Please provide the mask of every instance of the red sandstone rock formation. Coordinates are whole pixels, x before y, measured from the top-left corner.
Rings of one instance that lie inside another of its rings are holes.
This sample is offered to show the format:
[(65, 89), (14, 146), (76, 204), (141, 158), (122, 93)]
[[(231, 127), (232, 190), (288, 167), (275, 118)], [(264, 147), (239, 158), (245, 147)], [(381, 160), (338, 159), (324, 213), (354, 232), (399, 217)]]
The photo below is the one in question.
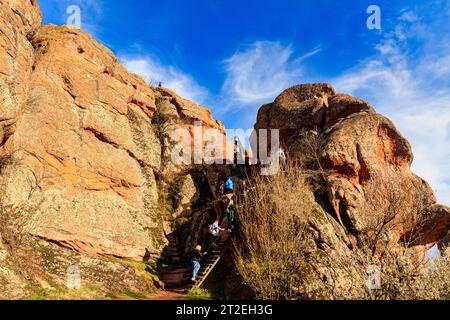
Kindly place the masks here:
[(25, 206), (32, 209), (26, 211), (26, 232), (32, 236), (87, 255), (141, 259), (147, 254), (157, 259), (166, 244), (163, 228), (160, 189), (181, 170), (167, 161), (170, 151), (169, 130), (176, 128), (186, 128), (192, 134), (194, 121), (202, 121), (203, 129), (214, 128), (224, 135), (225, 127), (211, 116), (210, 110), (184, 99), (167, 89), (150, 87), (143, 79), (127, 71), (118, 61), (112, 52), (77, 27), (41, 25), (42, 14), (35, 0), (8, 0), (0, 2), (0, 156), (12, 160), (2, 165), (0, 179), (0, 198), (2, 205)]
[[(354, 243), (366, 232), (369, 225), (370, 215), (377, 211), (375, 207), (386, 207), (387, 202), (395, 203), (398, 207), (392, 210), (397, 212), (391, 227), (390, 242), (395, 243), (409, 239), (413, 231), (417, 235), (411, 244), (428, 247), (439, 241), (447, 232), (450, 226), (450, 211), (448, 207), (435, 205), (436, 200), (430, 187), (425, 181), (411, 172), (413, 155), (410, 144), (398, 131), (390, 120), (379, 114), (365, 101), (343, 94), (336, 94), (332, 86), (327, 84), (305, 84), (295, 86), (284, 91), (273, 103), (262, 106), (258, 114), (255, 129), (280, 129), (281, 144), (289, 151), (291, 157), (302, 156), (310, 149), (305, 145), (314, 140), (318, 161), (324, 176), (323, 186), (326, 190), (328, 200), (338, 221), (344, 226)], [(420, 230), (412, 229), (420, 223)]]

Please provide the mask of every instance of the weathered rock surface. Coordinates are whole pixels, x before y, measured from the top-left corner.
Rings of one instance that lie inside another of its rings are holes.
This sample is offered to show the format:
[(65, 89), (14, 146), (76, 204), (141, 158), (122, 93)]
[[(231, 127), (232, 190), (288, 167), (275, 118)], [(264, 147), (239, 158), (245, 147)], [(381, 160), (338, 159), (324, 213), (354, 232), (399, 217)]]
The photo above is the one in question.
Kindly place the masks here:
[(425, 181), (411, 172), (413, 155), (410, 144), (398, 131), (390, 120), (379, 114), (365, 101), (343, 94), (337, 94), (330, 84), (305, 84), (295, 86), (284, 91), (273, 103), (262, 106), (258, 114), (255, 129), (279, 129), (281, 143), (292, 157), (303, 156), (313, 148), (324, 175), (327, 198), (337, 219), (345, 228), (355, 244), (367, 230), (371, 217), (367, 217), (368, 208), (383, 207), (387, 202), (396, 203), (396, 211), (403, 212), (395, 217), (390, 237), (393, 244), (411, 235), (413, 225), (420, 221), (425, 221), (421, 225), (420, 235), (412, 242), (425, 248), (434, 244), (445, 236), (450, 226), (450, 208), (443, 206), (435, 206), (436, 200), (430, 187)]
[[(13, 257), (10, 253), (12, 245), (2, 233), (6, 225), (0, 225), (0, 235), (4, 243), (0, 243), (0, 283), (6, 293), (0, 295), (7, 298), (20, 297), (29, 279), (37, 275), (63, 284), (69, 266), (79, 265), (87, 282), (105, 286), (110, 290), (149, 290), (153, 285), (133, 268), (110, 259), (114, 257), (137, 260), (158, 259), (167, 245), (165, 219), (167, 190), (177, 190), (175, 197), (182, 211), (198, 200), (199, 194), (196, 184), (184, 167), (171, 162), (173, 143), (169, 134), (176, 129), (185, 129), (189, 134), (177, 142), (202, 156), (217, 137), (209, 136), (194, 151), (196, 122), (202, 122), (201, 134), (210, 129), (218, 130), (218, 140), (223, 140), (226, 149), (213, 150), (210, 159), (231, 159), (233, 147), (226, 139), (224, 126), (212, 117), (210, 110), (184, 99), (166, 88), (152, 88), (142, 79), (123, 68), (112, 52), (81, 30), (73, 27), (48, 25), (41, 26), (42, 14), (35, 0), (2, 0), (0, 4), (0, 199), (2, 219), (7, 213), (5, 208), (19, 208), (16, 221), (2, 220), (20, 227), (26, 239)], [(438, 206), (429, 185), (410, 171), (413, 155), (410, 145), (389, 120), (376, 112), (367, 102), (344, 94), (337, 94), (329, 84), (298, 85), (285, 91), (273, 103), (262, 106), (258, 113), (256, 129), (279, 128), (281, 141), (291, 155), (302, 155), (305, 150), (305, 135), (317, 142), (317, 158), (323, 173), (326, 199), (337, 219), (325, 225), (318, 220), (310, 222), (319, 244), (343, 251), (358, 243), (368, 228), (367, 208), (393, 199), (401, 204), (403, 214), (397, 217), (390, 238), (391, 242), (405, 241), (410, 237), (412, 225), (422, 219), (420, 234), (411, 244), (422, 250), (438, 242), (447, 234), (450, 224), (450, 208)], [(195, 213), (186, 251), (196, 243), (205, 223), (205, 214)], [(27, 257), (32, 260), (27, 270)]]
[[(183, 99), (168, 89), (152, 88), (139, 77), (128, 72), (118, 61), (112, 52), (81, 30), (73, 27), (48, 25), (41, 27), (41, 12), (35, 0), (7, 0), (0, 2), (0, 157), (9, 159), (1, 166), (0, 185), (0, 200), (2, 204), (29, 208), (24, 211), (26, 223), (23, 230), (29, 235), (90, 256), (117, 257), (129, 259), (158, 258), (167, 242), (164, 236), (160, 190), (164, 184), (169, 184), (181, 168), (170, 163), (171, 142), (168, 136), (171, 129), (186, 128), (192, 134), (195, 121), (201, 121), (204, 129), (213, 128), (224, 134), (223, 125), (214, 119), (208, 109)], [(189, 189), (184, 196), (191, 197)]]

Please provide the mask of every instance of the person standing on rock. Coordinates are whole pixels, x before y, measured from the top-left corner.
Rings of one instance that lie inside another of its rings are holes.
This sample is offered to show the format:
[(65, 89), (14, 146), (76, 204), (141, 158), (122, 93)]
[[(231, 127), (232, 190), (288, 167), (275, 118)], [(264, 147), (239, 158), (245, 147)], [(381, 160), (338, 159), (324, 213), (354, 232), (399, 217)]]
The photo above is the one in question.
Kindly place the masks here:
[(275, 158), (280, 160), (284, 162), (286, 159), (286, 155), (283, 149), (281, 148), (279, 148), (275, 153)]
[(246, 168), (250, 167), (250, 155), (248, 151), (249, 150), (245, 150), (244, 152), (245, 166)]
[(235, 137), (234, 140), (234, 157), (233, 164), (234, 166), (238, 164), (238, 156), (240, 152), (239, 143), (238, 137)]
[(201, 252), (202, 248), (200, 245), (197, 245), (195, 249), (194, 255), (192, 259), (192, 276), (191, 280), (194, 281), (196, 281), (197, 275), (201, 267), (200, 262), (203, 257), (206, 253), (207, 252)]
[(226, 210), (228, 221), (228, 232), (230, 233), (236, 229), (236, 215), (237, 207), (233, 199), (231, 198), (230, 197), (228, 204), (227, 202)]

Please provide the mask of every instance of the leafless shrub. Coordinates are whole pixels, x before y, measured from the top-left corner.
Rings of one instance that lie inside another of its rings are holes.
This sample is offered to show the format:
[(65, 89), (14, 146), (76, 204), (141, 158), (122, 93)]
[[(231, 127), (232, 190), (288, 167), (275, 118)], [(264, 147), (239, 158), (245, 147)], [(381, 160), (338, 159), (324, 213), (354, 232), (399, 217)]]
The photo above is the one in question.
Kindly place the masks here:
[(294, 166), (286, 165), (278, 175), (270, 177), (255, 176), (253, 182), (249, 185), (240, 202), (241, 206), (238, 211), (245, 213), (239, 216), (243, 246), (236, 244), (236, 257), (237, 267), (241, 275), (255, 291), (259, 298), (266, 299), (277, 299), (308, 298), (306, 287), (311, 286), (316, 276), (313, 269), (306, 263), (309, 255), (314, 255), (314, 246), (307, 237), (308, 217), (313, 214), (314, 206), (314, 200), (306, 185), (304, 172), (297, 170)]
[[(350, 249), (337, 235), (346, 231), (332, 217), (319, 209), (313, 198), (310, 185), (306, 182), (309, 174), (301, 169), (294, 163), (287, 163), (276, 176), (268, 177), (254, 176), (240, 200), (239, 217), (242, 238), (234, 244), (237, 268), (244, 280), (255, 292), (259, 299), (448, 299), (449, 266), (448, 254), (425, 270), (425, 258), (420, 253), (423, 248), (411, 246), (413, 239), (421, 235), (414, 232), (422, 221), (418, 218), (414, 218), (427, 204), (426, 195), (410, 192), (414, 186), (396, 184), (394, 180), (384, 179), (381, 187), (380, 177), (372, 177), (366, 190), (373, 193), (365, 208), (364, 232), (356, 247)], [(369, 275), (368, 270), (370, 266), (376, 266), (380, 272), (381, 288), (375, 288), (368, 286)], [(404, 233), (404, 226), (411, 230), (409, 239), (394, 239), (390, 231), (397, 230)], [(333, 239), (322, 241), (318, 238), (327, 236)], [(412, 208), (413, 212), (406, 212)]]
[[(32, 199), (35, 192), (40, 189), (42, 184), (45, 179), (49, 178), (44, 169), (39, 174), (33, 173), (33, 177), (28, 179), (29, 189), (25, 200), (17, 204), (10, 204), (0, 203), (0, 239), (7, 249), (11, 256), (14, 256), (16, 249), (21, 247), (23, 241), (27, 234), (25, 228), (30, 227), (31, 221), (29, 219), (38, 208), (39, 204), (33, 202)], [(7, 161), (4, 165), (19, 165), (19, 160), (12, 154), (7, 156)]]
[(11, 153), (7, 153), (9, 154), (4, 154), (0, 155), (0, 174), (2, 170), (2, 169), (12, 164), (14, 160), (13, 159), (13, 154)]

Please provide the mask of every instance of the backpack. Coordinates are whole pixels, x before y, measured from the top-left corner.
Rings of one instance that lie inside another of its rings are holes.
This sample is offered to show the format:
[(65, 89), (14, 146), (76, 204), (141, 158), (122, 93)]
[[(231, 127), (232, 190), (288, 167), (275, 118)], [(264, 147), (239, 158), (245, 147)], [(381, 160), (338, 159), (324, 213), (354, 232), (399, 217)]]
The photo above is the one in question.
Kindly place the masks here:
[(228, 179), (225, 184), (225, 189), (228, 190), (233, 190), (233, 181), (230, 179)]

